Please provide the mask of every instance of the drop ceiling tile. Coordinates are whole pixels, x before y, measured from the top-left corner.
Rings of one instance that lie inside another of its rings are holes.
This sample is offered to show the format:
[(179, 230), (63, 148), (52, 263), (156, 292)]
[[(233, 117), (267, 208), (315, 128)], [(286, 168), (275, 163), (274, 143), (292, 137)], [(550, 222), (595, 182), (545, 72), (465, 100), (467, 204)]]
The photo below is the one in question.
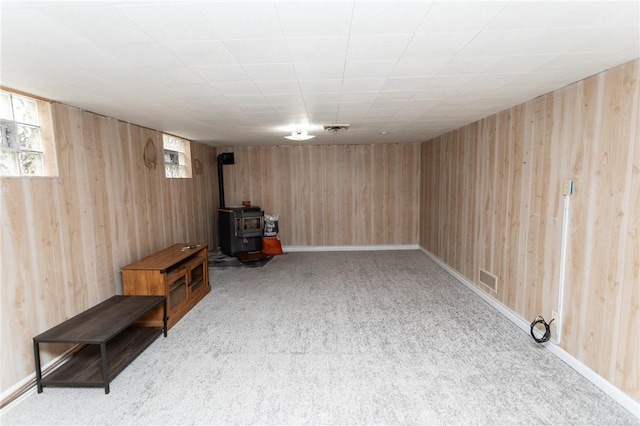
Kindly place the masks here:
[(260, 136), (260, 134), (263, 130), (260, 128), (266, 126), (274, 121), (273, 117), (264, 115), (260, 113), (256, 113), (248, 112), (249, 117), (252, 124), (250, 129), (248, 131), (256, 134), (256, 136)]
[(351, 36), (349, 39), (347, 58), (350, 61), (368, 61), (391, 60), (396, 60), (401, 56), (411, 39), (411, 35), (403, 34), (395, 35), (381, 35)]
[[(220, 94), (214, 87), (204, 89), (200, 94), (185, 93), (185, 100), (190, 103), (197, 101), (197, 105), (213, 113), (213, 112), (233, 104), (226, 96)], [(211, 90), (215, 91), (215, 94), (211, 94), (210, 91)], [(204, 95), (204, 99), (202, 98)]]
[(556, 89), (572, 82), (575, 81), (575, 73), (559, 70), (557, 71), (550, 71), (526, 73), (521, 73), (521, 78), (526, 81), (528, 86), (532, 86), (539, 87), (543, 84), (548, 90), (539, 93), (545, 93)]
[(373, 108), (368, 111), (366, 116), (361, 121), (363, 125), (368, 124), (372, 127), (377, 129), (380, 128), (381, 122), (387, 122), (392, 115), (402, 106), (400, 105), (392, 107), (384, 108)]
[(193, 71), (205, 81), (210, 83), (229, 82), (242, 82), (250, 80), (241, 65), (233, 64), (229, 64), (227, 65), (206, 65), (192, 67)]
[(405, 106), (408, 101), (404, 100), (376, 100), (372, 103), (368, 113), (369, 117), (373, 111), (379, 110), (383, 110), (385, 114), (389, 113), (384, 111), (395, 111)]
[(484, 30), (497, 30), (520, 29), (544, 28), (548, 27), (561, 16), (565, 16), (575, 8), (575, 2), (560, 1), (538, 2), (516, 1), (511, 3), (503, 9), (488, 23)]
[(254, 83), (249, 81), (244, 82), (242, 81), (235, 82), (230, 82), (212, 83), (212, 86), (225, 96), (232, 95), (236, 96), (241, 95), (261, 95), (261, 93)]
[[(117, 85), (91, 71), (74, 68), (70, 69), (56, 68), (43, 68), (38, 70), (29, 70), (7, 71), (3, 69), (0, 80), (2, 85), (30, 93), (36, 93), (41, 96), (54, 100), (71, 102), (74, 98), (79, 97), (86, 98), (92, 94), (91, 88), (99, 86), (117, 86)], [(24, 84), (25, 79), (30, 83)]]
[(173, 54), (180, 65), (185, 66), (210, 65), (235, 64), (237, 61), (222, 41), (191, 41), (187, 42), (168, 42), (160, 44)]
[(528, 55), (535, 54), (556, 54), (571, 53), (576, 45), (586, 38), (590, 38), (593, 28), (584, 27), (586, 28), (547, 28), (536, 38), (528, 41), (512, 52), (514, 54), (524, 54)]
[(415, 99), (408, 100), (403, 108), (406, 110), (419, 110), (423, 111), (436, 106), (443, 100), (439, 98), (427, 99), (417, 99), (413, 98)]
[(571, 2), (573, 9), (562, 15), (555, 16), (555, 20), (549, 25), (553, 27), (583, 27), (616, 26), (637, 25), (640, 18), (640, 2), (636, 1), (583, 1), (579, 2)]
[[(640, 30), (638, 26), (593, 27), (589, 37), (575, 44), (571, 53), (594, 52), (627, 51), (630, 53), (629, 60), (638, 57), (640, 53)], [(611, 44), (611, 40), (617, 41)]]
[(244, 64), (286, 63), (291, 61), (285, 39), (253, 39), (251, 40), (227, 40), (224, 42), (226, 46), (239, 63)]
[(432, 56), (443, 57), (453, 57), (464, 47), (474, 39), (478, 33), (477, 31), (459, 31), (457, 32), (434, 32), (422, 34), (416, 34), (411, 40), (402, 56), (403, 59), (419, 59)]
[(387, 79), (381, 78), (363, 78), (361, 79), (343, 79), (342, 90), (344, 92), (365, 92), (380, 91), (384, 85)]
[(257, 106), (257, 109), (262, 110), (269, 107), (269, 104), (266, 98), (261, 94), (253, 95), (255, 94), (245, 95), (241, 95), (229, 94), (225, 96), (234, 104), (240, 107), (243, 111), (256, 110), (252, 108), (246, 108), (249, 106)]
[(336, 79), (343, 78), (344, 68), (345, 67), (344, 62), (323, 62), (301, 63), (300, 62), (294, 63), (297, 78), (301, 80), (324, 79)]
[(462, 56), (478, 56), (501, 55), (508, 55), (525, 44), (536, 39), (545, 31), (541, 29), (514, 29), (516, 30), (492, 31), (482, 31), (458, 53)]
[(350, 132), (354, 130), (354, 123), (359, 123), (366, 117), (366, 112), (362, 113), (358, 111), (344, 111), (340, 110), (336, 116), (335, 123), (347, 123), (351, 124), (349, 131)]
[(420, 23), (431, 5), (431, 1), (403, 1), (400, 8), (397, 1), (356, 1), (351, 24), (351, 35), (374, 34), (412, 34)]
[(467, 87), (480, 87), (495, 90), (500, 87), (510, 84), (515, 81), (516, 82), (522, 81), (520, 74), (514, 74), (496, 73), (492, 74), (488, 73), (484, 73), (475, 76), (460, 88), (464, 89)]
[(148, 84), (143, 86), (131, 87), (123, 87), (131, 93), (135, 93), (138, 97), (142, 97), (151, 100), (155, 103), (165, 105), (175, 105), (180, 102), (186, 103), (185, 96), (172, 86), (157, 84)]
[(153, 83), (173, 85), (177, 87), (183, 85), (193, 85), (201, 87), (209, 86), (202, 77), (197, 74), (193, 69), (185, 67), (177, 67), (168, 69), (162, 68), (140, 68), (141, 73), (146, 76), (146, 80)]
[[(193, 4), (181, 3), (173, 3), (169, 4), (135, 5), (116, 6), (117, 9), (136, 25), (157, 41), (177, 41), (210, 40), (218, 39), (217, 35), (199, 11)], [(123, 24), (119, 21), (118, 26)]]
[(244, 70), (251, 79), (255, 81), (266, 81), (289, 80), (294, 80), (297, 78), (295, 70), (292, 63), (280, 63), (276, 64), (247, 64), (243, 65)]
[(396, 124), (403, 129), (406, 130), (410, 127), (410, 123), (423, 117), (425, 113), (422, 109), (414, 109), (403, 107), (398, 110), (392, 117), (389, 124), (386, 127), (389, 129), (393, 128), (395, 123)]
[(394, 68), (398, 60), (394, 60), (374, 61), (348, 61), (345, 66), (344, 73), (344, 78), (348, 79), (365, 78), (384, 78), (388, 77)]
[[(45, 15), (41, 10), (31, 9), (3, 9), (0, 16), (2, 27), (2, 37), (0, 38), (3, 48), (7, 46), (35, 46), (58, 45), (79, 44), (91, 42), (83, 35), (62, 23), (57, 22), (53, 17)], [(43, 37), (41, 33), (42, 29), (47, 29), (47, 36)], [(151, 41), (148, 35), (144, 41)]]
[(500, 56), (458, 56), (454, 58), (439, 70), (438, 74), (477, 74), (483, 72), (505, 57), (504, 55)]
[(184, 92), (180, 87), (176, 88), (185, 94), (184, 100), (191, 105), (196, 105), (200, 108), (206, 110), (210, 113), (227, 106), (232, 105), (232, 102), (226, 97), (220, 94), (217, 90), (212, 87), (201, 87), (200, 93), (196, 91), (197, 87), (195, 85), (191, 88), (187, 88)]
[(105, 68), (129, 68), (128, 64), (109, 52), (97, 46), (90, 44), (74, 44), (70, 45), (57, 45), (49, 46), (43, 50), (36, 46), (8, 46), (2, 48), (2, 70), (25, 69), (35, 69), (42, 68), (45, 63), (47, 68), (76, 68), (101, 70)]
[[(61, 24), (97, 44), (110, 43), (147, 43), (155, 41), (149, 34), (126, 18), (118, 9), (110, 6), (78, 6), (76, 7), (50, 8), (43, 9), (41, 10)], [(113, 28), (118, 28), (117, 32), (113, 32)]]
[(506, 1), (493, 1), (489, 2), (469, 1), (435, 1), (418, 27), (416, 33), (440, 32), (455, 31), (478, 31), (485, 27), (501, 10), (507, 6), (510, 2)]
[(381, 90), (417, 90), (425, 87), (432, 78), (433, 77), (396, 77), (387, 79)]
[[(127, 66), (129, 67), (110, 68), (106, 68), (93, 69), (89, 71), (94, 77), (103, 79), (103, 81), (107, 81), (112, 84), (127, 87), (134, 87), (138, 85), (142, 85), (149, 81), (148, 77), (149, 69), (144, 67), (139, 67)], [(78, 79), (77, 82), (84, 81), (84, 79)], [(74, 85), (79, 84), (74, 81)]]
[(341, 112), (364, 113), (366, 113), (370, 107), (371, 102), (356, 102), (346, 103), (341, 101), (339, 105), (339, 109)]
[(271, 105), (293, 105), (297, 107), (304, 106), (304, 100), (301, 94), (284, 94), (276, 93), (274, 94), (266, 94), (264, 95)]
[(455, 88), (460, 87), (467, 83), (480, 74), (478, 73), (470, 73), (468, 74), (451, 74), (437, 75), (430, 78), (429, 82), (423, 89)]
[(266, 95), (271, 94), (301, 94), (300, 86), (297, 80), (285, 80), (281, 81), (256, 81), (254, 82), (256, 86), (262, 93)]
[(339, 103), (340, 93), (336, 92), (332, 93), (305, 93), (304, 96), (305, 102), (309, 105), (321, 104), (326, 103)]
[(337, 62), (344, 63), (348, 44), (349, 38), (345, 36), (337, 37), (315, 37), (293, 38), (286, 39), (291, 59), (294, 63), (317, 62)]
[(344, 104), (355, 103), (369, 103), (373, 101), (377, 95), (379, 91), (372, 91), (368, 92), (361, 91), (357, 92), (342, 92), (340, 95), (340, 102)]
[(219, 113), (220, 117), (226, 121), (231, 123), (240, 122), (250, 122), (250, 118), (249, 114), (241, 111), (234, 111), (226, 110)]
[(541, 54), (525, 55), (521, 54), (519, 55), (510, 55), (505, 57), (490, 67), (485, 70), (488, 73), (512, 73), (529, 72), (534, 71), (558, 57), (558, 54)]
[(415, 95), (415, 91), (382, 91), (378, 93), (375, 99), (375, 102), (386, 101), (392, 101), (399, 100), (404, 101), (411, 100)]
[(278, 2), (276, 6), (285, 37), (325, 36), (348, 35), (352, 19), (353, 7), (353, 2), (349, 1), (333, 1), (329, 2), (317, 1), (289, 1), (285, 2)]
[(390, 77), (426, 77), (436, 75), (445, 65), (451, 61), (451, 57), (429, 57), (431, 58), (417, 59), (401, 59), (392, 72)]
[(134, 44), (112, 44), (101, 46), (106, 50), (123, 62), (130, 66), (137, 67), (171, 67), (179, 62), (175, 55), (161, 45), (154, 43), (138, 43)]
[(437, 109), (429, 114), (433, 114), (448, 115), (454, 112), (459, 110), (461, 107), (460, 105), (450, 105), (444, 104), (445, 100), (441, 100), (437, 105)]
[(330, 80), (300, 80), (299, 82), (301, 90), (303, 94), (308, 93), (318, 93), (335, 92), (339, 92), (342, 84), (342, 80), (338, 79), (334, 79)]
[(320, 123), (332, 123), (337, 115), (338, 109), (338, 104), (336, 103), (329, 104), (307, 105), (307, 110), (313, 120), (312, 123), (318, 123), (318, 120), (321, 120)]
[(254, 2), (200, 2), (194, 3), (203, 17), (220, 37), (225, 40), (236, 39), (282, 38), (283, 36), (274, 2), (268, 1), (256, 1)]
[(458, 89), (454, 94), (454, 96), (461, 96), (466, 97), (468, 96), (476, 98), (481, 98), (485, 97), (490, 96), (494, 93), (494, 89), (485, 86), (468, 84)]
[(439, 99), (454, 96), (457, 87), (453, 88), (449, 87), (442, 87), (440, 88), (427, 88), (419, 90), (414, 91), (414, 100), (435, 99)]

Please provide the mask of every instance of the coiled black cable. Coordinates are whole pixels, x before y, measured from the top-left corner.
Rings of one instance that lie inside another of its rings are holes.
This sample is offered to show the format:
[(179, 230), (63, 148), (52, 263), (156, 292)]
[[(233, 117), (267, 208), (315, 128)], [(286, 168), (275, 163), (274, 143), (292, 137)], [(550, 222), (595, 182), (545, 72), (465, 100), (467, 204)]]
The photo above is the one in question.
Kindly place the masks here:
[[(547, 323), (542, 316), (538, 316), (531, 324), (530, 329), (530, 333), (533, 339), (538, 343), (544, 343), (550, 340), (551, 334), (550, 325), (554, 319)], [(537, 324), (544, 324), (545, 332), (543, 336), (539, 338), (534, 335), (534, 329)]]

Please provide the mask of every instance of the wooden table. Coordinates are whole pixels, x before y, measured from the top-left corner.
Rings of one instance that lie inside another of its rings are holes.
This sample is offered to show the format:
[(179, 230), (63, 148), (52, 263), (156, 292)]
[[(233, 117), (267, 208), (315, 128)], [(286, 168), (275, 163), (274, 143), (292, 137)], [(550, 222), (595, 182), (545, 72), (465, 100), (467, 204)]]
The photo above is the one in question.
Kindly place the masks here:
[[(106, 395), (110, 392), (109, 383), (115, 377), (162, 333), (167, 337), (167, 311), (166, 298), (162, 296), (114, 296), (33, 338), (37, 386), (38, 393), (42, 392), (44, 386), (63, 386), (104, 387)], [(40, 343), (71, 343), (84, 345), (72, 358), (55, 370), (42, 377), (40, 357)], [(136, 321), (160, 304), (164, 304), (164, 320), (163, 327), (142, 327), (135, 325)]]

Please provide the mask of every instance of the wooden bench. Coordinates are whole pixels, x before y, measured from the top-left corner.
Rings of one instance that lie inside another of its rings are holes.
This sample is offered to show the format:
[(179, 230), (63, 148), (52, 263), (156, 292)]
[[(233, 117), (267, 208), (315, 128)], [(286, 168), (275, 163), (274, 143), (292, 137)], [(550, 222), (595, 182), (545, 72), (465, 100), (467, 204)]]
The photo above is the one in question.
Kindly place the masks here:
[[(61, 386), (104, 387), (106, 395), (110, 392), (109, 383), (163, 332), (167, 337), (167, 308), (165, 296), (113, 296), (105, 301), (34, 337), (34, 348), (37, 390), (40, 394), (45, 386)], [(42, 378), (40, 355), (40, 343), (69, 343), (84, 345), (65, 363)], [(140, 318), (160, 304), (164, 304), (163, 327), (142, 327), (135, 324)]]

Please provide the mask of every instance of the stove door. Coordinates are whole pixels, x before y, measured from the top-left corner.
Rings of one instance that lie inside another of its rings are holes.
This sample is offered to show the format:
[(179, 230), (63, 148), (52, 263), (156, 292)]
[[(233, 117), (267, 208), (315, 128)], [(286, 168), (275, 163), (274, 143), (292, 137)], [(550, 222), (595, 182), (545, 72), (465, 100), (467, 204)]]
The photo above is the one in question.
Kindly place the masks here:
[(259, 215), (253, 214), (249, 214), (237, 215), (235, 219), (235, 236), (242, 238), (251, 237), (262, 236), (263, 230), (263, 217), (261, 211)]

